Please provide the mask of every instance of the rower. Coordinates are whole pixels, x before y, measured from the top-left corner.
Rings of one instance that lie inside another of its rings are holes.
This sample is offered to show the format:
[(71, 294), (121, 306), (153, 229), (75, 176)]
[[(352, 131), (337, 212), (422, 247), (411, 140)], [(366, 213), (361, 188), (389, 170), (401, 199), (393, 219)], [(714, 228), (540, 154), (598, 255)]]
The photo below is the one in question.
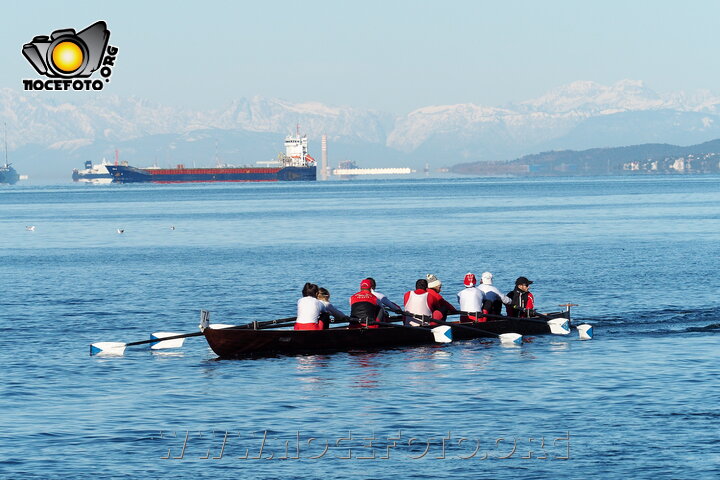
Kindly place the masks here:
[(482, 291), (476, 287), (476, 276), (472, 273), (467, 273), (464, 278), (464, 282), (465, 288), (457, 294), (460, 310), (466, 312), (475, 312), (477, 315), (468, 315), (462, 314), (460, 318), (460, 322), (466, 322), (485, 321), (485, 318), (478, 315), (483, 309), (484, 295)]
[(385, 310), (389, 310), (395, 313), (400, 314), (402, 313), (402, 308), (393, 302), (388, 299), (385, 295), (375, 290), (376, 288), (376, 281), (371, 277), (366, 278), (371, 282), (371, 291), (376, 297), (380, 301), (381, 307)]
[(296, 322), (294, 326), (294, 330), (322, 330), (324, 327), (324, 319), (329, 320), (326, 307), (317, 297), (319, 289), (317, 285), (310, 283), (306, 283), (302, 290), (303, 297), (298, 300), (297, 305), (297, 313)]
[(534, 282), (529, 280), (526, 277), (522, 276), (516, 279), (514, 290), (508, 293), (508, 297), (511, 299), (511, 304), (506, 305), (507, 316), (518, 317), (524, 318), (533, 316), (534, 300), (534, 295), (529, 291), (530, 285)]
[[(352, 295), (349, 301), (351, 308), (351, 316), (363, 323), (369, 328), (379, 328), (379, 325), (369, 325), (370, 322), (379, 322), (385, 320), (385, 312), (381, 307), (378, 298), (371, 292), (372, 286), (372, 282), (368, 279), (363, 279), (360, 284), (360, 291)], [(356, 321), (351, 321), (348, 328), (360, 328), (361, 324)]]
[[(336, 321), (343, 322), (349, 322), (350, 318), (341, 311), (334, 306), (330, 301), (330, 294), (328, 290), (319, 286), (317, 299), (325, 305), (327, 313), (333, 317)], [(330, 322), (323, 322), (324, 329), (328, 328)]]
[(485, 271), (481, 277), (481, 283), (477, 288), (483, 292), (484, 296), (483, 313), (495, 315), (501, 315), (502, 305), (512, 304), (512, 300), (501, 292), (497, 287), (493, 285), (493, 273)]
[[(428, 283), (426, 279), (417, 279), (415, 286), (415, 290), (412, 290), (405, 293), (404, 298), (404, 306), (406, 312), (427, 317), (431, 317), (433, 313), (429, 305), (428, 296)], [(404, 324), (407, 326), (422, 326), (422, 321), (411, 316), (404, 316)]]
[(445, 321), (448, 314), (458, 313), (457, 309), (443, 298), (440, 292), (442, 288), (442, 283), (434, 274), (427, 274), (426, 276), (428, 284), (428, 295), (429, 305), (433, 312), (432, 315), (434, 319)]

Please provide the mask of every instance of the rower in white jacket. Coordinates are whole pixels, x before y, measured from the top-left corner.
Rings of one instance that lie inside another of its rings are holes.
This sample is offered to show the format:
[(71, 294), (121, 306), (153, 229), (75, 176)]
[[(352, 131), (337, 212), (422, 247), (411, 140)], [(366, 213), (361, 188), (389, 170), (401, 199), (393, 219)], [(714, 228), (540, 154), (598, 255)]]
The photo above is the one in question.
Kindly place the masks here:
[[(480, 289), (476, 287), (476, 276), (472, 273), (467, 273), (464, 280), (465, 289), (459, 292), (457, 296), (461, 311), (466, 312), (472, 312), (479, 313), (483, 312), (484, 294)], [(463, 314), (460, 318), (461, 322), (483, 321), (479, 315), (467, 315)]]
[(511, 304), (512, 300), (493, 285), (493, 275), (489, 272), (484, 272), (481, 277), (481, 283), (477, 288), (481, 290), (484, 294), (485, 299), (484, 312), (495, 315), (500, 315), (502, 310), (502, 304), (506, 305)]

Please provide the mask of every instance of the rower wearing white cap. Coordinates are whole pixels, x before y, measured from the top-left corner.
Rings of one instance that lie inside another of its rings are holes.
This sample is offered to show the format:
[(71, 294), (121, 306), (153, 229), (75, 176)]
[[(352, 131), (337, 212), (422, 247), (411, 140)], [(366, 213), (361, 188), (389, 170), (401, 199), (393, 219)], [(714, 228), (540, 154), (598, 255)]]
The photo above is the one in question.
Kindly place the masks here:
[(439, 320), (446, 320), (448, 314), (458, 313), (457, 309), (451, 304), (444, 299), (440, 293), (442, 286), (442, 282), (433, 274), (427, 274), (426, 277), (428, 284), (428, 304), (431, 306), (433, 318)]
[[(457, 294), (460, 310), (466, 312), (472, 312), (479, 313), (483, 311), (484, 294), (480, 289), (476, 287), (476, 276), (472, 273), (467, 273), (464, 278), (464, 282), (465, 288)], [(463, 314), (460, 318), (460, 322), (466, 322), (481, 321), (479, 315), (467, 315)]]
[(477, 288), (483, 292), (485, 298), (483, 308), (483, 313), (497, 315), (501, 315), (502, 304), (508, 305), (512, 302), (511, 298), (501, 292), (498, 288), (493, 285), (493, 274), (489, 272), (484, 272), (481, 277), (481, 283)]

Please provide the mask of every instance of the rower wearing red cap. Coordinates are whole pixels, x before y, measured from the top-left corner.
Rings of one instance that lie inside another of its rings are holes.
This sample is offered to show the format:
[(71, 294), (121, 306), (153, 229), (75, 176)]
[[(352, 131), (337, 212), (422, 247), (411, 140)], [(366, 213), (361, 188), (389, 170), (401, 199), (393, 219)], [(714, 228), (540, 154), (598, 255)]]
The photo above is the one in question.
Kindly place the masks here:
[[(379, 325), (368, 325), (371, 322), (383, 321), (385, 312), (381, 307), (378, 298), (372, 292), (372, 282), (368, 279), (363, 279), (360, 284), (360, 291), (352, 295), (349, 301), (351, 308), (351, 317), (358, 319), (363, 324), (370, 328), (379, 328)], [(356, 321), (351, 321), (349, 328), (360, 328), (361, 324)]]
[(467, 273), (464, 278), (464, 282), (465, 288), (457, 294), (458, 301), (460, 306), (460, 310), (466, 312), (473, 312), (477, 315), (461, 315), (460, 322), (486, 321), (485, 317), (482, 317), (476, 314), (483, 312), (484, 293), (476, 287), (476, 276), (472, 273)]

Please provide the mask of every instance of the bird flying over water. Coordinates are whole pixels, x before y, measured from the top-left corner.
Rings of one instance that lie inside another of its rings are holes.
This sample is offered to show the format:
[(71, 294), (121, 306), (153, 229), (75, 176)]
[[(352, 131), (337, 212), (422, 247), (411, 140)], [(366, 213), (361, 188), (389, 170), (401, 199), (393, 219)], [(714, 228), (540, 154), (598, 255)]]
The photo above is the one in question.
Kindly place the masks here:
[(27, 231), (33, 231), (35, 230), (35, 226), (34, 225), (30, 225), (25, 227)]
[(124, 229), (117, 229), (117, 233), (119, 234), (123, 234), (124, 233)]

